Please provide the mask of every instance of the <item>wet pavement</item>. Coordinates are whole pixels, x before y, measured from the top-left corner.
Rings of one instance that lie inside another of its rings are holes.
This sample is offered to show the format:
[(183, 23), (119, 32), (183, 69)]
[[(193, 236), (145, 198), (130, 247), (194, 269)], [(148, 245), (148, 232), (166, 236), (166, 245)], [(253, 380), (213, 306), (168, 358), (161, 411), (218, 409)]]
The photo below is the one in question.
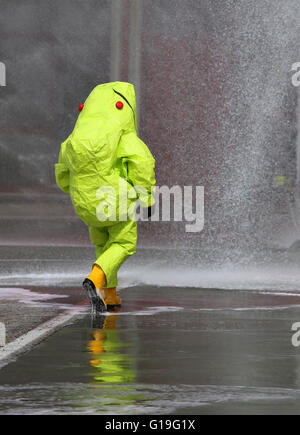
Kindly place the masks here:
[[(86, 312), (73, 324), (59, 331), (27, 353), (0, 370), (0, 413), (91, 414), (273, 414), (300, 414), (300, 349), (292, 346), (292, 323), (300, 321), (300, 294), (284, 292), (275, 294), (270, 292), (209, 290), (148, 287), (139, 286), (122, 290), (123, 308), (120, 313), (100, 317), (94, 321)], [(50, 304), (54, 301), (45, 301), (43, 305)]]
[(86, 303), (86, 296), (83, 291), (75, 287), (66, 288), (32, 287), (26, 287), (22, 288), (18, 287), (0, 287), (0, 322), (6, 325), (6, 343), (9, 343), (27, 333), (33, 329), (64, 312), (69, 309)]

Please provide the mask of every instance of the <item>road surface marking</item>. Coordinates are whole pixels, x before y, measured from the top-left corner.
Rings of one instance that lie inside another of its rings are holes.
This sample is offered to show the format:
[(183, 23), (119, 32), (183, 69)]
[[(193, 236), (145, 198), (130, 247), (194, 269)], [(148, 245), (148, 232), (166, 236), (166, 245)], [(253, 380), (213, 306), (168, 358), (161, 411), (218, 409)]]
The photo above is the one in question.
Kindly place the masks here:
[(0, 349), (0, 368), (1, 368), (11, 362), (11, 359), (29, 350), (49, 336), (58, 330), (66, 326), (73, 321), (78, 317), (84, 312), (82, 306), (74, 310), (70, 310), (40, 325), (36, 328), (30, 331), (22, 336), (18, 338), (14, 341), (7, 344), (7, 345)]

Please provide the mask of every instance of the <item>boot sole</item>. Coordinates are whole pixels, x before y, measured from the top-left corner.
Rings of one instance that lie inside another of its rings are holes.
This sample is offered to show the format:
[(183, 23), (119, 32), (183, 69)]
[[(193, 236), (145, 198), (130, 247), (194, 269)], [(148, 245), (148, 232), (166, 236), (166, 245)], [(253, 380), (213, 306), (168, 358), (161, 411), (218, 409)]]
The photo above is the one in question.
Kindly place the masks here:
[(121, 304), (115, 305), (109, 305), (108, 303), (107, 307), (107, 311), (112, 311), (116, 310), (121, 309), (122, 305)]
[(84, 280), (83, 285), (84, 290), (87, 292), (90, 303), (93, 309), (94, 307), (97, 313), (103, 313), (107, 311), (106, 306), (102, 299), (98, 294), (96, 289), (92, 281), (87, 278), (87, 279)]

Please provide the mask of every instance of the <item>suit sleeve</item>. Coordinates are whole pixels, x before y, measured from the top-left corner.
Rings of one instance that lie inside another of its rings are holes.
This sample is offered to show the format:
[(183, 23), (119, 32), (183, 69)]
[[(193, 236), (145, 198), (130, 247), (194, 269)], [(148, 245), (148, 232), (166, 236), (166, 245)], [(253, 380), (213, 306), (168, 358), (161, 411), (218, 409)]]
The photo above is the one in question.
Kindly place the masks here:
[(155, 202), (155, 186), (156, 182), (155, 177), (155, 161), (147, 145), (141, 140), (138, 137), (135, 133), (128, 133), (121, 138), (118, 151), (118, 158), (121, 159), (123, 171), (123, 175), (125, 176), (129, 183), (133, 185), (138, 195), (141, 206), (145, 208), (152, 206)]
[(61, 150), (60, 150), (58, 163), (55, 166), (55, 172), (56, 182), (62, 191), (68, 194), (69, 194), (69, 170), (65, 164), (63, 160), (63, 156), (66, 144), (66, 142), (64, 142), (61, 146)]

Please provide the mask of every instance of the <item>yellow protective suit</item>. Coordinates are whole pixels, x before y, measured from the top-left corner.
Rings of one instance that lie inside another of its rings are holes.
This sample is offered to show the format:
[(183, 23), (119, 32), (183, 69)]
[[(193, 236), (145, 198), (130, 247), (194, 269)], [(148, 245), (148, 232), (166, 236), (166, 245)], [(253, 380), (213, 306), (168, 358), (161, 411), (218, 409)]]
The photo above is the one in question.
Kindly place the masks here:
[(55, 167), (56, 180), (59, 187), (66, 193), (70, 194), (75, 210), (79, 217), (88, 225), (91, 242), (96, 246), (96, 253), (97, 259), (95, 263), (101, 267), (105, 274), (107, 288), (117, 287), (117, 273), (121, 265), (128, 257), (136, 252), (137, 230), (134, 212), (137, 199), (142, 207), (148, 207), (154, 204), (155, 168), (155, 161), (148, 148), (137, 136), (136, 116), (136, 103), (134, 86), (128, 83), (120, 82), (114, 82), (97, 86), (91, 93), (84, 104), (80, 106), (81, 111), (73, 131), (66, 141), (62, 143), (58, 162)]

